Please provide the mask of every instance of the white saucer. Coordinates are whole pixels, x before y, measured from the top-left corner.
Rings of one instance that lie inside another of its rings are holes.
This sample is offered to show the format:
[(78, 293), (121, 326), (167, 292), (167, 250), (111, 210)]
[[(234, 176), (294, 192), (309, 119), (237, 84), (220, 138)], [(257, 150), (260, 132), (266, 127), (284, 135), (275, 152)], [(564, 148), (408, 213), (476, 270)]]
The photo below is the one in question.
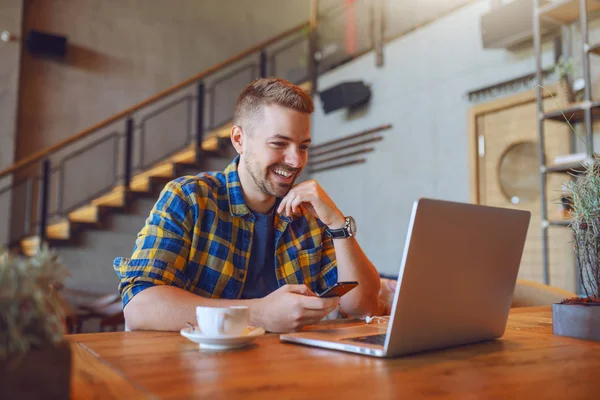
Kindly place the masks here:
[(247, 345), (256, 339), (257, 337), (265, 334), (265, 330), (260, 327), (256, 327), (248, 326), (243, 334), (234, 336), (212, 337), (207, 337), (200, 332), (197, 326), (194, 326), (193, 330), (189, 327), (184, 328), (180, 331), (181, 335), (193, 342), (199, 344), (200, 349), (222, 350), (239, 348)]

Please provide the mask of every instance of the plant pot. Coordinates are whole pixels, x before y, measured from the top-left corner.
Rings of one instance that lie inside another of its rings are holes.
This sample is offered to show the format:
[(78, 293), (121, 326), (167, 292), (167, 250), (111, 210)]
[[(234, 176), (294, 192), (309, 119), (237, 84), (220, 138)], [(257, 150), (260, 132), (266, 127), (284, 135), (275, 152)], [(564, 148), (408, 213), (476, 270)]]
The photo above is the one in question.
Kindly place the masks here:
[(568, 103), (572, 103), (575, 101), (575, 97), (572, 89), (570, 79), (567, 77), (562, 77), (559, 81), (559, 87), (560, 89), (563, 93)]
[(26, 353), (15, 353), (5, 360), (0, 360), (0, 386), (3, 398), (24, 400), (35, 399), (70, 399), (71, 361), (71, 350), (68, 342), (63, 342), (54, 347), (48, 347), (32, 350)]
[(558, 335), (590, 340), (600, 341), (600, 303), (590, 304), (564, 304), (556, 303), (552, 305), (552, 318), (553, 334)]

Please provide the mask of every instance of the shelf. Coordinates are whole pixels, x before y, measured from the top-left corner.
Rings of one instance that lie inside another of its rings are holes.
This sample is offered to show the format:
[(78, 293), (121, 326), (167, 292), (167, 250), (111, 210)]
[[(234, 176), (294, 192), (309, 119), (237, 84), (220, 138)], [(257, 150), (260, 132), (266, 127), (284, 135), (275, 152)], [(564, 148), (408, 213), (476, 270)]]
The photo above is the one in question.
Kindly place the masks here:
[(567, 227), (570, 225), (571, 221), (572, 220), (558, 220), (554, 221), (547, 221), (548, 225), (551, 226)]
[(597, 43), (589, 47), (588, 52), (591, 53), (598, 55), (600, 55), (600, 43)]
[(543, 117), (545, 120), (549, 120), (566, 123), (565, 116), (571, 124), (583, 122), (584, 118), (584, 110), (588, 107), (592, 109), (592, 120), (600, 119), (600, 101), (595, 101), (590, 103), (583, 102), (574, 104), (564, 109), (559, 109), (544, 113)]
[(585, 169), (585, 165), (595, 161), (593, 160), (585, 160), (583, 161), (572, 162), (560, 164), (549, 165), (545, 167), (545, 172), (548, 173), (582, 173)]
[[(556, 1), (539, 8), (539, 14), (540, 18), (544, 18), (563, 24), (570, 24), (579, 21), (579, 0), (564, 0), (560, 1)], [(592, 14), (600, 11), (600, 0), (587, 0), (587, 10), (588, 18)]]

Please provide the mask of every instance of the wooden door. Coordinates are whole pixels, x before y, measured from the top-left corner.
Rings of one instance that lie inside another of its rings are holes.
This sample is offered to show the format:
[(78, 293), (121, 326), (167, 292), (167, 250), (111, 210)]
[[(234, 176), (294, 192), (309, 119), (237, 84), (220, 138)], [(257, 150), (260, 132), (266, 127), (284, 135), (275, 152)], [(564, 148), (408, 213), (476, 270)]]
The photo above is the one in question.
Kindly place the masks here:
[[(476, 161), (471, 163), (471, 168), (476, 168), (477, 172), (470, 183), (475, 186), (475, 199), (482, 204), (528, 210), (532, 215), (518, 278), (543, 282), (541, 208), (537, 129), (535, 92), (532, 91), (473, 108), (471, 116), (474, 132), (469, 140), (476, 140), (476, 145), (471, 146), (471, 157), (475, 157)], [(549, 242), (550, 285), (573, 291), (577, 288), (571, 230), (566, 227), (550, 227), (548, 231)], [(555, 156), (570, 152), (571, 142), (567, 124), (552, 122), (545, 122), (545, 143), (547, 163), (551, 163)], [(561, 219), (560, 202), (562, 183), (568, 180), (569, 176), (565, 174), (553, 174), (547, 180), (547, 203), (550, 220)], [(563, 101), (559, 91), (554, 90), (557, 98), (549, 97), (544, 100), (544, 110), (556, 109), (558, 101), (562, 107)]]

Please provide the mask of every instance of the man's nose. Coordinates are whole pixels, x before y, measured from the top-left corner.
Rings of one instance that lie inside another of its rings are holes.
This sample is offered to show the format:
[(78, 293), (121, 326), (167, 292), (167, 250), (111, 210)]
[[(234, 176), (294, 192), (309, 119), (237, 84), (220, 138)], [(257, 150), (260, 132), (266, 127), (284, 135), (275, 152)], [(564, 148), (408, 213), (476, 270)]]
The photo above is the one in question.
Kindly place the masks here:
[(299, 149), (298, 149), (294, 146), (290, 146), (290, 147), (286, 153), (285, 163), (292, 168), (301, 168), (302, 166), (302, 156), (300, 153)]

